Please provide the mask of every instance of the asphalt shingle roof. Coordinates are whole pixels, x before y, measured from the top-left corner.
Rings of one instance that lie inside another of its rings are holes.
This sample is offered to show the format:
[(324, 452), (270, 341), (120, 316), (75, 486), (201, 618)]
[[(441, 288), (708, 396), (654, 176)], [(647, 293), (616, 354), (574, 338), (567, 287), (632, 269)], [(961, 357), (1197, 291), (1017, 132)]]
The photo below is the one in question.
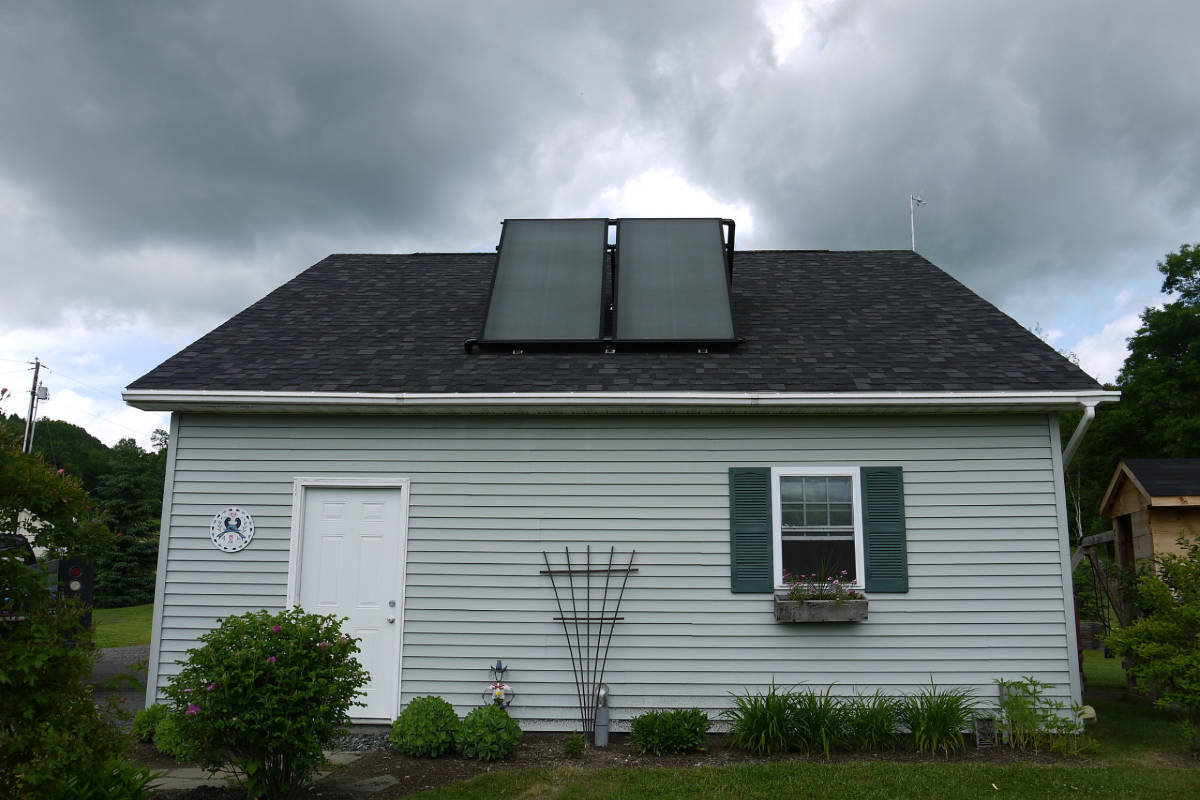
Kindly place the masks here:
[(908, 251), (745, 251), (734, 254), (733, 302), (736, 333), (746, 341), (726, 352), (528, 352), (464, 352), (463, 341), (480, 335), (495, 254), (330, 255), (131, 384), (130, 389), (362, 392), (542, 392), (662, 390), (824, 392), (1096, 390), (1100, 385), (1030, 332), (922, 257)]
[(1200, 458), (1164, 458), (1160, 459), (1142, 458), (1122, 459), (1141, 484), (1152, 497), (1177, 496), (1200, 496)]

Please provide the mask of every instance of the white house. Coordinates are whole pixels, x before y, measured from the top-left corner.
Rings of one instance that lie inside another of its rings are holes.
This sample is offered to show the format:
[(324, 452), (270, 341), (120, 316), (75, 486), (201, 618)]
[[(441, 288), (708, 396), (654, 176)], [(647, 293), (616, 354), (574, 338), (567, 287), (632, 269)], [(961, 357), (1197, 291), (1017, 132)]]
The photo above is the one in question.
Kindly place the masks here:
[[(416, 695), (443, 695), (462, 712), (479, 703), (491, 663), (504, 660), (517, 699), (511, 710), (528, 730), (579, 727), (579, 672), (594, 684), (602, 667), (617, 725), (652, 707), (726, 708), (730, 691), (800, 683), (844, 693), (962, 685), (994, 697), (994, 679), (1034, 675), (1063, 700), (1080, 700), (1058, 413), (1117, 399), (1039, 339), (919, 255), (910, 252), (733, 251), (732, 225), (717, 220), (507, 222), (499, 254), (331, 255), (128, 386), (124, 397), (133, 407), (173, 412), (147, 700), (152, 703), (186, 651), (222, 615), (292, 604), (348, 617), (373, 678), (361, 720), (386, 721)], [(776, 622), (773, 598), (785, 569), (808, 573), (820, 561), (837, 565), (869, 600), (866, 621), (800, 624)], [(604, 633), (567, 648), (572, 625), (600, 626), (605, 616), (612, 639), (600, 664)], [(588, 559), (592, 569), (631, 565), (634, 571), (545, 574)]]

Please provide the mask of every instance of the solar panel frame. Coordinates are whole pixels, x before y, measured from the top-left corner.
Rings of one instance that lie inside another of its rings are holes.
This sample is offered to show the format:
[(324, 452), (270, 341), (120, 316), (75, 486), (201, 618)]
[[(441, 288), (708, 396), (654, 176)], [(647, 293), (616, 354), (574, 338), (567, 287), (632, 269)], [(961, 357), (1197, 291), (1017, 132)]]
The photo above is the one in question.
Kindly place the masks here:
[[(611, 222), (605, 218), (587, 218), (545, 219), (515, 218), (504, 220), (499, 244), (497, 248), (496, 266), (493, 270), (481, 334), (477, 341), (482, 345), (533, 345), (542, 344), (558, 346), (576, 344), (597, 344), (604, 338), (606, 306), (604, 277), (606, 256), (608, 251), (608, 226)], [(515, 241), (522, 223), (538, 223), (558, 226), (564, 223), (592, 223), (596, 228), (595, 252), (577, 252), (576, 256), (585, 261), (593, 261), (596, 323), (594, 335), (547, 336), (544, 332), (529, 331), (527, 335), (514, 335), (488, 336), (489, 325), (494, 321), (493, 313), (497, 295), (497, 284), (507, 279), (502, 273), (502, 268), (505, 264), (506, 243), (510, 253), (520, 245)]]
[[(731, 253), (733, 230), (732, 221), (718, 218), (623, 218), (616, 220), (617, 233), (613, 264), (613, 342), (624, 344), (678, 344), (713, 345), (738, 343), (734, 321), (732, 294), (732, 264)], [(719, 304), (727, 315), (728, 326), (713, 335), (662, 337), (638, 335), (622, 336), (622, 309), (621, 278), (623, 270), (631, 270), (628, 264), (622, 264), (622, 229), (628, 231), (642, 223), (674, 224), (679, 223), (711, 223), (715, 237), (716, 252), (720, 253), (721, 273), (724, 281), (725, 303)], [(728, 244), (722, 232), (722, 226), (729, 226), (729, 240)]]

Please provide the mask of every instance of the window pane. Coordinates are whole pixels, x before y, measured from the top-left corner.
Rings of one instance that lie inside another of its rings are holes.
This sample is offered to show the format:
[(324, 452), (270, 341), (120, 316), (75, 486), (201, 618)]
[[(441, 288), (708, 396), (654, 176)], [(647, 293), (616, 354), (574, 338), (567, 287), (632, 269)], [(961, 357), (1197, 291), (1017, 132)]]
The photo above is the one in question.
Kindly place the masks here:
[(800, 527), (804, 525), (803, 512), (803, 506), (798, 506), (794, 507), (788, 506), (784, 506), (782, 513), (782, 525), (785, 527)]
[(807, 505), (805, 508), (805, 525), (810, 526), (826, 526), (830, 524), (829, 519), (828, 508), (823, 505)]
[(829, 497), (830, 502), (842, 502), (847, 503), (851, 502), (851, 477), (828, 477)]
[(786, 502), (789, 501), (803, 501), (803, 478), (795, 477), (781, 477), (780, 481), (781, 493), (781, 499)]
[[(855, 580), (855, 554), (853, 541), (803, 541), (783, 541), (782, 546), (783, 568), (792, 575), (809, 576), (816, 573), (821, 579), (833, 577), (843, 582)], [(844, 576), (840, 574), (844, 569), (848, 573)]]
[(849, 526), (853, 524), (852, 521), (851, 505), (847, 503), (831, 503), (829, 507), (829, 516), (831, 525)]
[(804, 478), (804, 501), (809, 503), (816, 502), (825, 503), (827, 498), (826, 478), (822, 477), (814, 478)]

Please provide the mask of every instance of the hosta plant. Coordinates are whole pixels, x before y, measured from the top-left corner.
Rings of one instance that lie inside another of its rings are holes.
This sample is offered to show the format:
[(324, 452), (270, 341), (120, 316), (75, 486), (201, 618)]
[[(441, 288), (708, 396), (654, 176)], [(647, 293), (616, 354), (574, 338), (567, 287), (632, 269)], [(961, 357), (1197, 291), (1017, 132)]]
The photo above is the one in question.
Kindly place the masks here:
[(412, 700), (392, 725), (389, 740), (394, 747), (407, 755), (418, 757), (438, 757), (455, 749), (457, 736), (462, 724), (450, 703), (440, 697), (426, 696)]
[(522, 732), (518, 723), (502, 707), (495, 705), (489, 705), (473, 709), (464, 719), (458, 734), (458, 749), (463, 756), (484, 761), (491, 761), (506, 758), (522, 739)]
[(632, 719), (630, 735), (633, 743), (642, 753), (663, 755), (706, 750), (709, 721), (705, 711), (694, 709), (658, 710), (646, 712)]

